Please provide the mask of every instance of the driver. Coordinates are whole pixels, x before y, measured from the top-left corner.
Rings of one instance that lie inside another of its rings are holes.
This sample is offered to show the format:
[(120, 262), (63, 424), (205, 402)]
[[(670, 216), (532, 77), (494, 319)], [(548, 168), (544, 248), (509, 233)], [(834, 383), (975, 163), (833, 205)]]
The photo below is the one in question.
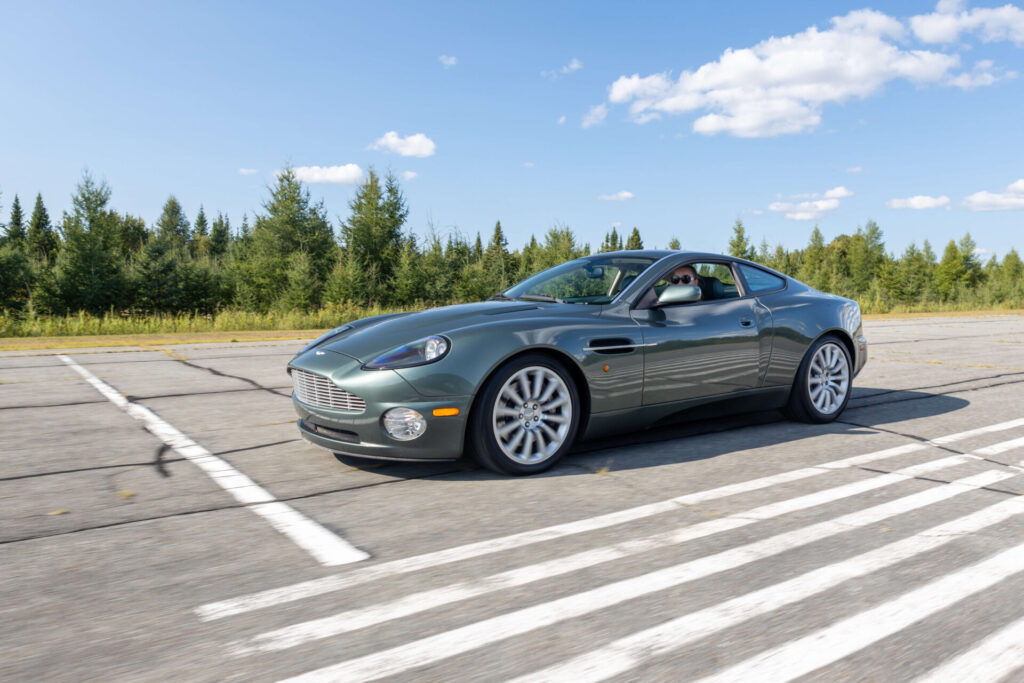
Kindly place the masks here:
[(703, 299), (703, 290), (699, 276), (696, 271), (692, 266), (681, 266), (673, 271), (669, 279), (672, 285), (690, 284), (695, 285), (701, 290), (701, 296)]

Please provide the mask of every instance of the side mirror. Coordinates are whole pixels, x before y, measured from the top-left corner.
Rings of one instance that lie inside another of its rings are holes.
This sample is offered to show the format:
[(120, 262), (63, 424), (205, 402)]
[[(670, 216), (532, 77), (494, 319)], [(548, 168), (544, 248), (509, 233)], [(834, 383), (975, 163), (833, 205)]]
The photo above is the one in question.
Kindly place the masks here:
[(585, 273), (588, 278), (593, 279), (602, 279), (604, 276), (604, 266), (590, 266), (585, 269)]
[(682, 284), (684, 285), (669, 285), (662, 291), (657, 301), (657, 306), (662, 306), (685, 303), (695, 302), (701, 300), (701, 289), (696, 285)]

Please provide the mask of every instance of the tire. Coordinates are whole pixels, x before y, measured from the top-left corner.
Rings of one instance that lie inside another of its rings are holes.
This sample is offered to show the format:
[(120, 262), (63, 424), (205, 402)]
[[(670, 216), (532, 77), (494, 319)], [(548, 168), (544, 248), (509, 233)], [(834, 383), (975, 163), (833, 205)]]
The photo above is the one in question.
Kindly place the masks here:
[(554, 466), (572, 446), (580, 421), (580, 402), (574, 382), (562, 364), (544, 355), (532, 354), (514, 359), (503, 366), (489, 378), (481, 391), (473, 408), (467, 442), (468, 449), (482, 466), (501, 474), (526, 475), (540, 473)]
[(817, 339), (808, 350), (799, 368), (791, 390), (786, 412), (793, 419), (805, 422), (821, 424), (834, 421), (845, 409), (852, 392), (853, 368), (849, 352), (844, 343), (837, 336), (829, 334)]

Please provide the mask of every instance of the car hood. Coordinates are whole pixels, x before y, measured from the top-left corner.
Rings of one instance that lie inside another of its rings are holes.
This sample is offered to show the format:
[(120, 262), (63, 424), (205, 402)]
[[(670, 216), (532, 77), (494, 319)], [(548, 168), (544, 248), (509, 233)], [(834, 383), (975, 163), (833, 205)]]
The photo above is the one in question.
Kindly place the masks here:
[(491, 323), (510, 318), (564, 316), (584, 312), (577, 309), (592, 308), (570, 304), (505, 301), (487, 301), (478, 303), (455, 305), (406, 314), (382, 316), (353, 323), (353, 329), (333, 338), (329, 342), (318, 347), (353, 357), (364, 363), (395, 347), (418, 340), (430, 335), (449, 334), (462, 328)]

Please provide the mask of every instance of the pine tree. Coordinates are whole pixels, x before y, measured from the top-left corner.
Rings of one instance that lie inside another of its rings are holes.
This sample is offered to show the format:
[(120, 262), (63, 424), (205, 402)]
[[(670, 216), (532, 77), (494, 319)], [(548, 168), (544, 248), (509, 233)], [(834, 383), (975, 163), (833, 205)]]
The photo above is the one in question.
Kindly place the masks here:
[(164, 204), (161, 215), (156, 223), (156, 235), (158, 239), (166, 240), (177, 246), (183, 246), (187, 244), (190, 236), (190, 225), (181, 206), (175, 196), (171, 195)]
[(668, 244), (668, 249), (675, 251), (681, 250), (681, 245), (680, 241), (677, 237), (673, 236), (670, 240)]
[(507, 247), (507, 241), (503, 233), (500, 221), (497, 221), (490, 241), (483, 255), (483, 268), (492, 283), (493, 290), (492, 294), (507, 289), (512, 283), (514, 272), (512, 258)]
[(640, 250), (644, 248), (640, 234), (637, 227), (634, 227), (626, 243), (625, 248), (627, 250)]
[(210, 241), (210, 255), (216, 257), (221, 257), (227, 252), (230, 242), (230, 223), (228, 217), (218, 212), (217, 218), (213, 221), (211, 230)]
[(52, 227), (49, 216), (42, 199), (41, 194), (37, 194), (35, 205), (29, 223), (27, 234), (27, 240), (30, 253), (32, 257), (46, 263), (51, 263), (56, 257), (58, 246), (58, 238)]
[(263, 206), (265, 213), (257, 215), (251, 236), (251, 243), (245, 248), (245, 260), (236, 259), (233, 267), (235, 287), (239, 297), (263, 312), (279, 301), (288, 285), (292, 254), (300, 251), (305, 253), (309, 260), (310, 275), (307, 279), (311, 284), (313, 301), (318, 303), (337, 255), (337, 251), (332, 228), (328, 222), (322, 201), (314, 203), (305, 187), (296, 177), (292, 169), (286, 169), (277, 176), (277, 182)]
[(402, 305), (410, 305), (426, 298), (426, 290), (422, 268), (423, 257), (417, 247), (415, 236), (411, 233), (403, 239), (403, 245), (395, 272), (394, 281), (394, 293), (396, 302)]
[(378, 302), (391, 304), (394, 273), (402, 246), (402, 230), (408, 214), (408, 209), (395, 176), (389, 172), (382, 188), (379, 177), (371, 167), (365, 182), (357, 189), (355, 197), (349, 202), (350, 216), (341, 226), (341, 235), (348, 263), (342, 271), (348, 275), (337, 283), (336, 294), (356, 303)]
[(949, 301), (955, 294), (957, 289), (963, 281), (966, 273), (961, 253), (955, 241), (950, 240), (945, 248), (943, 256), (935, 271), (935, 283), (936, 289), (942, 301)]
[(2, 243), (17, 249), (25, 249), (27, 241), (23, 214), (19, 198), (16, 193), (13, 200), (10, 217), (7, 227), (5, 238)]
[(116, 218), (118, 233), (118, 250), (124, 260), (129, 260), (141, 251), (149, 237), (143, 218), (128, 215), (121, 216), (113, 214)]
[(190, 238), (189, 247), (190, 252), (193, 257), (209, 256), (211, 250), (211, 241), (209, 235), (209, 226), (203, 206), (201, 205), (193, 226)]
[(756, 253), (750, 244), (746, 234), (745, 228), (741, 220), (737, 218), (732, 229), (734, 233), (728, 244), (729, 254), (735, 257), (751, 260), (756, 259)]
[(107, 209), (111, 192), (105, 182), (97, 183), (87, 171), (78, 185), (72, 199), (73, 213), (65, 214), (62, 229), (66, 240), (56, 259), (55, 277), (63, 311), (85, 311), (99, 314), (118, 306), (122, 300), (122, 289), (125, 283), (124, 264), (119, 257), (118, 248), (117, 214)]
[(623, 245), (622, 240), (614, 226), (613, 225), (611, 232), (606, 234), (598, 253), (617, 251), (623, 250)]

